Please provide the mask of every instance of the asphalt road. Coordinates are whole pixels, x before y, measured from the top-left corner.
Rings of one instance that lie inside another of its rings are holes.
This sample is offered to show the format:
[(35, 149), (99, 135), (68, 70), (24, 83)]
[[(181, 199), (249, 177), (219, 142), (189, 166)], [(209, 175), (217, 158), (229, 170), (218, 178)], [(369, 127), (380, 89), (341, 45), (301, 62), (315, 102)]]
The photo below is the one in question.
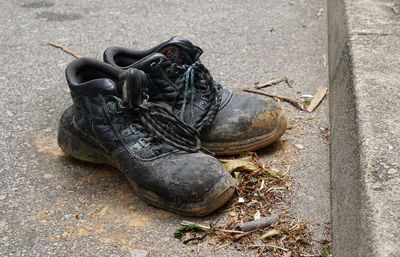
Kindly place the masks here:
[[(328, 86), (328, 74), (324, 59), (327, 54), (326, 1), (309, 0), (205, 1), (134, 1), (130, 0), (110, 1), (93, 0), (87, 1), (16, 1), (0, 1), (0, 88), (1, 92), (0, 137), (0, 256), (140, 256), (147, 252), (154, 256), (249, 256), (250, 253), (238, 252), (232, 247), (216, 251), (207, 244), (201, 244), (199, 250), (185, 246), (171, 235), (184, 218), (146, 205), (137, 198), (122, 175), (108, 167), (90, 165), (66, 157), (57, 146), (56, 139), (58, 120), (62, 112), (71, 102), (64, 76), (64, 68), (74, 58), (48, 45), (48, 40), (64, 45), (85, 56), (100, 58), (105, 47), (116, 45), (142, 48), (149, 47), (174, 35), (188, 37), (205, 51), (202, 59), (217, 80), (233, 90), (284, 75), (295, 81), (294, 89), (281, 85), (266, 90), (285, 95), (313, 94), (317, 86)], [(328, 98), (312, 114), (304, 113), (285, 103), (291, 126), (282, 143), (260, 152), (269, 165), (289, 171), (294, 181), (294, 194), (287, 207), (301, 219), (309, 220), (316, 240), (327, 237), (329, 222), (329, 189), (328, 144), (323, 132), (328, 126)], [(224, 216), (219, 213), (195, 221), (203, 223), (213, 222)], [(302, 144), (303, 149), (296, 148), (294, 144)]]

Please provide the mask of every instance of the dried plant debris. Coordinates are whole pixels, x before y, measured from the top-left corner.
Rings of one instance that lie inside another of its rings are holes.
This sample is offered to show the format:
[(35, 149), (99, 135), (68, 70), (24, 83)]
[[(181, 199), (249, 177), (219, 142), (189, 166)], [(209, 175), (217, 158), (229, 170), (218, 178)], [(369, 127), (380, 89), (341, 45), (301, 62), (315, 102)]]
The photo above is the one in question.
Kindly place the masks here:
[(176, 230), (173, 237), (181, 239), (187, 232), (192, 232), (199, 231), (203, 232), (208, 231), (211, 227), (198, 224), (194, 223), (186, 222), (188, 221), (183, 221), (181, 224), (182, 227), (181, 228)]
[[(273, 215), (269, 217), (262, 217), (240, 224), (240, 230), (245, 232), (250, 231), (257, 229), (266, 228), (264, 227), (270, 226), (278, 221), (278, 217), (277, 215)], [(259, 209), (258, 211), (257, 209), (257, 213), (260, 213)]]
[(68, 54), (74, 57), (75, 58), (80, 58), (84, 56), (81, 55), (76, 53), (72, 50), (62, 45), (54, 43), (55, 42), (48, 42), (48, 45), (52, 46), (59, 49)]
[[(244, 92), (254, 93), (256, 94), (263, 95), (265, 96), (274, 98), (275, 100), (279, 100), (287, 102), (291, 104), (298, 109), (303, 111), (312, 112), (315, 110), (325, 97), (328, 91), (329, 90), (325, 87), (318, 87), (314, 95), (310, 95), (306, 94), (305, 95), (301, 95), (300, 100), (292, 97), (278, 95), (273, 93), (269, 93), (258, 90), (251, 89), (247, 88), (243, 89)], [(256, 86), (257, 89), (262, 89), (263, 85), (259, 86)]]
[(266, 87), (272, 86), (278, 84), (282, 82), (285, 82), (289, 87), (293, 87), (294, 81), (289, 79), (285, 76), (277, 78), (275, 78), (263, 83), (256, 82), (255, 84), (255, 88), (258, 89), (260, 89)]
[(220, 159), (220, 160), (224, 165), (225, 169), (230, 173), (238, 172), (242, 171), (249, 172), (257, 171), (259, 168), (256, 164), (252, 162), (252, 157), (253, 156), (249, 155), (247, 156), (242, 158), (236, 159)]
[(246, 92), (258, 94), (274, 98), (287, 102), (291, 104), (297, 108), (301, 110), (305, 110), (305, 107), (303, 101), (295, 99), (295, 98), (285, 96), (281, 96), (276, 94), (272, 94), (261, 91), (250, 89), (243, 89), (244, 92)]
[(205, 232), (201, 234), (203, 235), (192, 234), (194, 235), (192, 236), (187, 239), (183, 240), (183, 244), (187, 244), (191, 242), (194, 243), (199, 243), (203, 241), (206, 237), (211, 228), (211, 227), (198, 224), (194, 223), (186, 222), (185, 221), (181, 223), (181, 228), (177, 229), (174, 234), (174, 237), (179, 239), (183, 238), (186, 234), (186, 233), (193, 232)]
[(325, 87), (318, 87), (310, 103), (307, 107), (307, 111), (309, 112), (313, 112), (316, 108), (319, 105), (326, 95), (328, 91), (329, 90)]
[(312, 250), (311, 244), (311, 234), (307, 222), (298, 220), (287, 210), (282, 209), (282, 205), (291, 196), (292, 180), (286, 174), (269, 167), (254, 153), (250, 153), (238, 159), (222, 159), (221, 161), (227, 169), (239, 182), (235, 195), (227, 205), (228, 218), (225, 224), (217, 226), (215, 224), (205, 225), (182, 222), (182, 227), (174, 234), (185, 243), (198, 243), (207, 238), (207, 242), (214, 245), (216, 250), (231, 246), (242, 251), (251, 251), (258, 256), (317, 256)]
[(398, 2), (392, 7), (392, 11), (393, 10), (395, 14), (399, 14), (400, 12), (400, 1), (396, 1)]
[(321, 255), (321, 257), (332, 257), (333, 255), (332, 251), (331, 246), (330, 244), (325, 244), (327, 245), (324, 245)]

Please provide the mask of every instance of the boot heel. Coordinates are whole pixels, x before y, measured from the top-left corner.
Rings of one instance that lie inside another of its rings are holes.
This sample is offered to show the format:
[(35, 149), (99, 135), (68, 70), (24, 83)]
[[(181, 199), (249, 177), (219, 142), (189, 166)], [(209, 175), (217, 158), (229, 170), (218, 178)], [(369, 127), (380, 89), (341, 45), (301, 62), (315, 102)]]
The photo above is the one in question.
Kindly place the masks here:
[(102, 164), (109, 164), (108, 160), (103, 150), (94, 144), (89, 142), (84, 138), (72, 132), (67, 129), (60, 126), (58, 133), (58, 144), (63, 151), (69, 155), (77, 159), (93, 163)]

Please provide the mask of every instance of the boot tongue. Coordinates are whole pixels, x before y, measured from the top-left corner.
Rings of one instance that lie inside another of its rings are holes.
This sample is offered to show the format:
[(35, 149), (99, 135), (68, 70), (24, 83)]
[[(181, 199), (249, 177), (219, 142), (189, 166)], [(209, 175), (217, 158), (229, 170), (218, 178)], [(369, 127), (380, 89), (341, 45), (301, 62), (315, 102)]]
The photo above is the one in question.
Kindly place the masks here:
[(188, 56), (182, 53), (178, 47), (174, 45), (169, 45), (165, 47), (161, 49), (160, 48), (160, 53), (164, 55), (169, 61), (180, 64), (188, 62), (192, 62), (191, 58)]
[[(170, 103), (174, 103), (178, 93), (172, 85), (174, 82), (181, 74), (170, 74), (167, 70), (171, 69), (175, 66), (179, 66), (181, 65), (173, 64), (164, 54), (158, 52), (148, 55), (131, 66), (135, 68), (130, 68), (131, 69), (137, 69), (145, 72), (152, 81), (148, 81), (146, 75), (144, 75), (146, 78), (146, 94), (148, 91), (151, 101), (157, 102), (164, 101)], [(129, 69), (120, 76), (121, 80), (118, 84), (118, 91), (121, 95), (125, 79), (126, 80), (130, 81), (129, 77), (133, 77), (129, 73)], [(170, 77), (168, 82), (166, 77)]]
[(177, 36), (170, 39), (168, 44), (159, 49), (158, 52), (159, 52), (166, 56), (167, 59), (174, 63), (181, 64), (185, 64), (189, 65), (196, 61), (200, 56), (203, 52), (202, 49), (192, 44), (189, 40)]
[(120, 80), (118, 84), (119, 90), (121, 92), (122, 98), (124, 105), (130, 107), (135, 108), (141, 105), (148, 97), (147, 92), (148, 92), (145, 74), (143, 72), (133, 68), (131, 68), (123, 72), (120, 76)]

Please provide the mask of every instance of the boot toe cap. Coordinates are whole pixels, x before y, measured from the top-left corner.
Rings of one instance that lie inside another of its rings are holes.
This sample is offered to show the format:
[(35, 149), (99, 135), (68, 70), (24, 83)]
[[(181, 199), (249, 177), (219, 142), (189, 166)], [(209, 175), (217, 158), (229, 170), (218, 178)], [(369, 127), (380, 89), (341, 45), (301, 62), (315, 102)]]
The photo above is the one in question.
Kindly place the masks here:
[(268, 98), (246, 94), (234, 94), (229, 102), (218, 114), (213, 124), (203, 132), (203, 142), (231, 142), (250, 139), (269, 134), (274, 133), (278, 127), (282, 127), (282, 123), (286, 123), (286, 118), (280, 105), (273, 100)]
[(152, 166), (153, 173), (150, 169), (146, 175), (140, 178), (137, 177), (133, 180), (141, 184), (136, 190), (143, 199), (153, 205), (181, 214), (191, 216), (203, 216), (217, 209), (229, 200), (233, 193), (236, 185), (236, 180), (226, 171), (221, 163), (216, 158), (200, 153), (185, 154), (172, 155), (162, 158), (155, 162)]

